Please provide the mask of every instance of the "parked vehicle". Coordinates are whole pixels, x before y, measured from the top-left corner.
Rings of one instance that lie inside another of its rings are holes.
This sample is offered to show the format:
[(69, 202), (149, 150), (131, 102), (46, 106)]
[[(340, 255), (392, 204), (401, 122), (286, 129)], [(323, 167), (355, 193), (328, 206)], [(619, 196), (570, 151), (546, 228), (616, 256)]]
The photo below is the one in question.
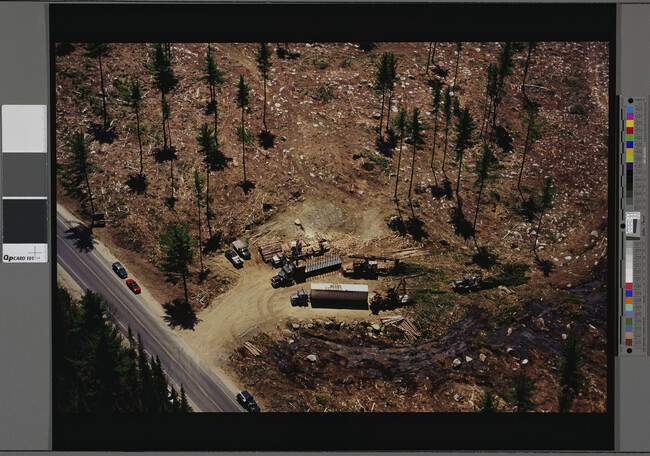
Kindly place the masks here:
[(284, 266), (278, 273), (277, 275), (271, 278), (271, 283), (273, 287), (292, 285), (293, 281), (293, 270), (288, 266)]
[(471, 291), (477, 291), (481, 289), (482, 281), (482, 276), (473, 276), (472, 277), (466, 276), (461, 279), (452, 281), (452, 286), (454, 292), (463, 293)]
[(271, 262), (274, 267), (280, 267), (284, 264), (285, 258), (283, 252), (279, 252), (271, 257)]
[(112, 264), (112, 268), (113, 270), (119, 277), (124, 279), (127, 278), (127, 273), (124, 267), (118, 262), (116, 262)]
[(237, 268), (243, 267), (243, 261), (233, 250), (229, 249), (225, 252), (226, 259), (227, 257), (231, 263)]
[(132, 279), (127, 279), (126, 282), (127, 286), (136, 294), (139, 294), (141, 291), (141, 289), (137, 283)]
[(232, 242), (232, 245), (234, 249), (239, 255), (239, 256), (245, 260), (250, 260), (251, 256), (246, 244), (242, 241), (240, 240), (236, 240)]
[(260, 409), (256, 402), (248, 391), (240, 391), (237, 395), (237, 400), (244, 408), (250, 412), (260, 412)]
[(307, 306), (309, 302), (309, 294), (305, 289), (301, 289), (296, 292), (290, 295), (291, 306)]

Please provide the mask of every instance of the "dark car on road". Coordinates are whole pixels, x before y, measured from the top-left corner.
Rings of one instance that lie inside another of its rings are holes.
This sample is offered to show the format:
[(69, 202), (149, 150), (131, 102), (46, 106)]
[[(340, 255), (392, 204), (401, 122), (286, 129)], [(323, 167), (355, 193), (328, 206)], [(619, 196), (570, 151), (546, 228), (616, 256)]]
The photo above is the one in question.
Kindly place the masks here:
[(126, 282), (127, 286), (136, 294), (139, 294), (141, 291), (141, 289), (137, 283), (132, 279), (127, 279)]
[(243, 261), (237, 254), (237, 253), (230, 249), (229, 249), (225, 251), (225, 255), (231, 262), (235, 267), (239, 268), (243, 266)]
[(112, 264), (112, 268), (115, 273), (121, 278), (127, 278), (127, 273), (124, 267), (118, 262), (116, 262)]
[(250, 393), (247, 391), (240, 391), (237, 395), (237, 400), (244, 408), (250, 412), (260, 412), (260, 409)]

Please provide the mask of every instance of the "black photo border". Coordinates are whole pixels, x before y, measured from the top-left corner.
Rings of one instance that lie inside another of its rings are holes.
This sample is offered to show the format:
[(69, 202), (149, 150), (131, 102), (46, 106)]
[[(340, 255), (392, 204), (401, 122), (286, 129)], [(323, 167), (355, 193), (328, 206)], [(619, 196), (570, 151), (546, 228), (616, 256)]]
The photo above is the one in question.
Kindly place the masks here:
[[(54, 42), (267, 42), (518, 41), (605, 41), (609, 43), (610, 74), (609, 161), (608, 280), (607, 411), (603, 413), (489, 413), (262, 413), (258, 414), (202, 413), (183, 415), (76, 415), (53, 413), (53, 450), (197, 451), (202, 450), (239, 451), (480, 450), (614, 450), (614, 358), (616, 351), (616, 294), (618, 214), (618, 177), (615, 141), (617, 131), (615, 94), (616, 4), (484, 4), (369, 3), (275, 3), (169, 4), (143, 3), (75, 4), (61, 3), (49, 5), (50, 60), (51, 150), (55, 150)], [(52, 198), (56, 193), (55, 166), (52, 166)], [(56, 287), (56, 267), (51, 284)], [(53, 217), (52, 232), (57, 228)], [(51, 249), (56, 258), (55, 242)]]

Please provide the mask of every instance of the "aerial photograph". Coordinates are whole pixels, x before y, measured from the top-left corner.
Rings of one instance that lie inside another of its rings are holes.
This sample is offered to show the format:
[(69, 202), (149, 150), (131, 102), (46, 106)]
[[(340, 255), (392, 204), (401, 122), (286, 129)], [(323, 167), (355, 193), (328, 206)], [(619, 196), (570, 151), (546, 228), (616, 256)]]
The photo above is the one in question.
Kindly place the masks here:
[(53, 48), (55, 102), (57, 275), (53, 314), (54, 409), (59, 413), (330, 412), (603, 413), (607, 411), (607, 260), (610, 52), (608, 42), (537, 42), (100, 43), (57, 43)]

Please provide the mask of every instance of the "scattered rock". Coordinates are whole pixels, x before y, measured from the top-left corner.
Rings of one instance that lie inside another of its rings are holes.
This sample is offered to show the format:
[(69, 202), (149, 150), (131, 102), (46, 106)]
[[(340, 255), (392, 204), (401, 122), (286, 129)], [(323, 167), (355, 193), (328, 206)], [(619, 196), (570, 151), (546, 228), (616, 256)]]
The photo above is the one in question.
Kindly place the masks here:
[(335, 324), (330, 320), (329, 320), (325, 322), (324, 325), (326, 329), (330, 329), (334, 328)]
[(512, 333), (512, 328), (508, 328), (507, 332), (507, 336), (510, 336)]
[(506, 287), (507, 286), (500, 285), (499, 284), (498, 289), (506, 293), (507, 294), (513, 294), (513, 291)]
[(528, 364), (528, 359), (523, 359), (525, 360), (522, 360), (521, 364), (524, 365)]
[(506, 350), (507, 353), (510, 353), (513, 349), (511, 347), (507, 347)]
[(564, 332), (561, 336), (563, 340), (567, 339), (567, 334), (564, 334)]
[(300, 325), (296, 323), (294, 323), (293, 322), (292, 327), (294, 330), (298, 330), (300, 327)]
[(294, 222), (296, 224), (294, 225), (300, 226), (301, 224), (301, 223), (300, 219), (296, 218)]
[(453, 399), (457, 402), (460, 401), (460, 397), (458, 393), (455, 393), (453, 397), (455, 398)]
[(591, 236), (596, 237), (598, 236), (598, 232), (595, 230), (593, 230), (590, 234)]
[(461, 360), (458, 358), (457, 358), (452, 361), (452, 364), (455, 369), (456, 368), (460, 367), (461, 363)]
[(290, 339), (288, 342), (290, 344), (292, 344), (296, 341), (294, 339)]
[(485, 362), (486, 360), (486, 355), (482, 353), (479, 356), (479, 358), (481, 362)]
[(281, 140), (284, 141), (288, 140), (287, 139), (286, 136), (281, 136)]
[(534, 328), (538, 330), (547, 331), (548, 331), (548, 329), (545, 324), (545, 320), (541, 317), (540, 317), (536, 319), (535, 318), (533, 325)]
[(466, 356), (465, 359), (468, 364), (470, 362), (473, 361), (473, 358), (469, 356)]
[(379, 324), (375, 323), (371, 325), (371, 328), (376, 331), (380, 331), (381, 330), (381, 326)]
[(317, 360), (317, 356), (313, 354), (311, 354), (307, 356), (307, 359), (311, 362), (316, 362)]

